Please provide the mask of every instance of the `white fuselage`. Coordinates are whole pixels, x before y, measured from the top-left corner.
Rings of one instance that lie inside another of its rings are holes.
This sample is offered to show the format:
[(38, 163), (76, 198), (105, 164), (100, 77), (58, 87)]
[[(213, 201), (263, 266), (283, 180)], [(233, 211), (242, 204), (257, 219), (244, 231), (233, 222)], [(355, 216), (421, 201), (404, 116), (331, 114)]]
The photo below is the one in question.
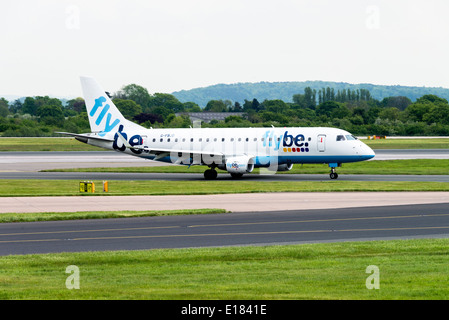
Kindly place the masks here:
[[(303, 128), (298, 126), (289, 128), (201, 128), (179, 129), (151, 129), (126, 132), (121, 132), (121, 138), (117, 134), (113, 137), (114, 143), (90, 140), (90, 144), (127, 153), (133, 155), (153, 160), (190, 165), (207, 165), (223, 163), (230, 157), (247, 156), (253, 159), (255, 167), (266, 167), (274, 164), (319, 163), (337, 164), (367, 160), (375, 156), (373, 150), (346, 131), (334, 128), (318, 127)], [(156, 155), (150, 152), (152, 150), (166, 150)]]

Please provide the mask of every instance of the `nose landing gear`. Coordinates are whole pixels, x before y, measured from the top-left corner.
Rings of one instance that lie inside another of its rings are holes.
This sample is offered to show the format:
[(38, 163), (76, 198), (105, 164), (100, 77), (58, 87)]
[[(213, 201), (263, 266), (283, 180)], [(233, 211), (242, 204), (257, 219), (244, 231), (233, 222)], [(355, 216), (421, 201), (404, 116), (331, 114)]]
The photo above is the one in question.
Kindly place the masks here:
[(338, 175), (336, 171), (336, 167), (338, 167), (342, 165), (339, 163), (329, 163), (329, 167), (331, 168), (330, 179), (337, 179), (338, 177)]
[(337, 179), (338, 177), (338, 175), (335, 169), (336, 168), (331, 168), (330, 179)]

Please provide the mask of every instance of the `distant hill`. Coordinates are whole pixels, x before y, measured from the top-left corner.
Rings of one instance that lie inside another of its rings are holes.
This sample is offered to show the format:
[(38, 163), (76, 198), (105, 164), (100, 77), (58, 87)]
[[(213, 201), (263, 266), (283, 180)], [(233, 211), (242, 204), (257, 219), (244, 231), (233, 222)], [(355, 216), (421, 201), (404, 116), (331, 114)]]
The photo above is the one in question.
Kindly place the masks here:
[(375, 99), (381, 100), (386, 97), (395, 96), (405, 96), (414, 101), (422, 96), (426, 94), (433, 94), (445, 99), (449, 100), (449, 89), (440, 87), (416, 87), (393, 85), (395, 86), (366, 84), (352, 84), (341, 82), (311, 81), (305, 81), (303, 82), (268, 82), (250, 83), (220, 84), (199, 88), (174, 92), (172, 94), (182, 102), (194, 102), (203, 107), (211, 100), (229, 100), (243, 104), (245, 99), (252, 100), (256, 98), (260, 103), (266, 99), (280, 99), (286, 102), (292, 102), (292, 96), (295, 94), (303, 94), (306, 87), (310, 87), (317, 90), (328, 87), (334, 88), (335, 92), (338, 90), (349, 89), (353, 90), (362, 89), (367, 89)]

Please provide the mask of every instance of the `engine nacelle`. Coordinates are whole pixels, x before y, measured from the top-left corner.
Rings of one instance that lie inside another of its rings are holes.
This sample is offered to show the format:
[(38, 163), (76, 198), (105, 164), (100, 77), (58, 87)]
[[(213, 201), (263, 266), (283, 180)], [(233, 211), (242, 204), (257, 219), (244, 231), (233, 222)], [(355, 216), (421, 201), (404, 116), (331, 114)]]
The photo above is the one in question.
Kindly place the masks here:
[(254, 162), (252, 158), (247, 156), (237, 156), (239, 157), (234, 157), (226, 159), (226, 170), (230, 173), (243, 174), (252, 172), (254, 168)]
[(283, 164), (280, 164), (276, 166), (269, 166), (267, 169), (270, 171), (276, 172), (281, 171), (290, 171), (292, 169), (293, 165), (293, 163), (288, 163)]
[(292, 169), (293, 165), (293, 163), (289, 163), (288, 165), (287, 163), (285, 164), (278, 165), (277, 171), (290, 171)]

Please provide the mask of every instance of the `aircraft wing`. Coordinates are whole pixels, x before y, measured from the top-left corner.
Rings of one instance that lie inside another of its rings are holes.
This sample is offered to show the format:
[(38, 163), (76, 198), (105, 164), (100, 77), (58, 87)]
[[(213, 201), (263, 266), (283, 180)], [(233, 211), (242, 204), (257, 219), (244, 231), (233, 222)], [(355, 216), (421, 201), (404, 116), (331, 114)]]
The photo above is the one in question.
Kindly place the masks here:
[(56, 133), (70, 136), (74, 137), (78, 140), (82, 141), (83, 142), (87, 142), (87, 139), (92, 139), (102, 141), (113, 142), (114, 140), (99, 136), (95, 133), (78, 134), (65, 132), (54, 132)]

